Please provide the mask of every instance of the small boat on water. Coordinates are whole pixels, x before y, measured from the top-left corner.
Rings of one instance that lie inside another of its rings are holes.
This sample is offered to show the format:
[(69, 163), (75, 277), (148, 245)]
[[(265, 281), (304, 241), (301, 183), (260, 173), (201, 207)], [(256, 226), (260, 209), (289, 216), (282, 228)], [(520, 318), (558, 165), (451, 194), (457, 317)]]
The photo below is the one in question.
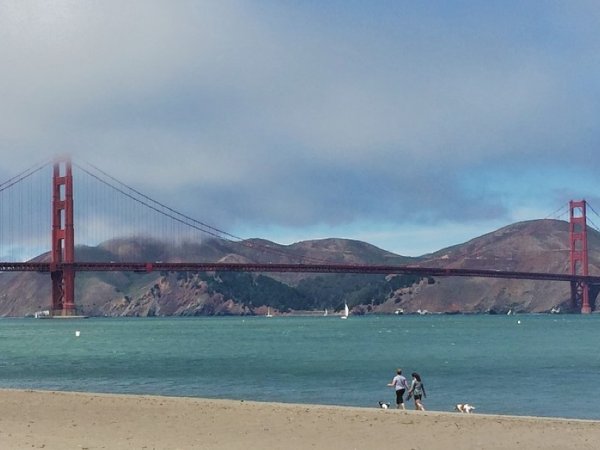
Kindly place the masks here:
[(552, 314), (559, 314), (561, 310), (560, 311), (560, 307), (553, 307), (550, 312)]
[(268, 318), (273, 317), (273, 316), (270, 311), (270, 307), (269, 306), (267, 312), (266, 317)]
[(88, 317), (89, 316), (83, 315), (63, 315), (59, 314), (55, 315), (53, 314), (48, 310), (41, 310), (43, 311), (38, 311), (34, 313), (33, 317), (36, 319), (87, 319)]
[(349, 315), (349, 309), (347, 303), (345, 303), (344, 306), (344, 312), (342, 316), (341, 315), (341, 319), (347, 319)]
[(328, 310), (326, 309), (325, 308), (323, 316), (328, 316)]

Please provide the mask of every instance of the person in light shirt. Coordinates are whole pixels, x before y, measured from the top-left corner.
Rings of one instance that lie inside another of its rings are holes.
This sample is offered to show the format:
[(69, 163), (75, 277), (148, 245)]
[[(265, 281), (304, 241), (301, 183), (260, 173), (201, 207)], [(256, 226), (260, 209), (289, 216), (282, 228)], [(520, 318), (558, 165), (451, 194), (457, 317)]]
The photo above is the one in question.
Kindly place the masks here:
[(402, 374), (402, 369), (398, 367), (397, 373), (392, 380), (387, 386), (394, 387), (396, 395), (396, 404), (398, 409), (405, 409), (404, 400), (403, 396), (405, 392), (408, 388), (408, 384), (406, 378)]

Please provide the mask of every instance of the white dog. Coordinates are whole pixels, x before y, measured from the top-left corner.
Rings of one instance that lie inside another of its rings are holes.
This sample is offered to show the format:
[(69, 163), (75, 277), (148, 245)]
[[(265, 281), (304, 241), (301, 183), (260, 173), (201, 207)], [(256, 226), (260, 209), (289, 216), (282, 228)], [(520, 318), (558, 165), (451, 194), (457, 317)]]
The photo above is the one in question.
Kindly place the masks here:
[(390, 405), (389, 403), (385, 403), (381, 401), (377, 402), (379, 403), (380, 408), (384, 409), (388, 409)]
[(456, 404), (455, 406), (455, 410), (459, 412), (464, 413), (470, 414), (472, 411), (476, 409), (475, 406), (474, 406), (467, 403), (463, 404)]

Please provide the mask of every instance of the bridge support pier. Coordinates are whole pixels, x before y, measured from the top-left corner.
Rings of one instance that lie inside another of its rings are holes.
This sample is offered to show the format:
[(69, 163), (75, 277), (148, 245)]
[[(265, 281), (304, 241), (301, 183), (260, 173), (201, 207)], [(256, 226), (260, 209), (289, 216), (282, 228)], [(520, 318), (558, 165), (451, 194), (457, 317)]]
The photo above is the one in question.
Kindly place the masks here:
[[(52, 315), (70, 316), (75, 314), (74, 293), (74, 282), (75, 270), (67, 265), (74, 263), (74, 238), (73, 215), (73, 183), (70, 157), (64, 156), (56, 159), (53, 168), (52, 228), (52, 255), (51, 268), (52, 290)], [(58, 264), (62, 265), (62, 269), (57, 269)]]
[(591, 304), (589, 300), (589, 285), (585, 282), (578, 281), (576, 282), (571, 282), (571, 301), (573, 306), (576, 307), (581, 306), (581, 314), (587, 314), (591, 313)]

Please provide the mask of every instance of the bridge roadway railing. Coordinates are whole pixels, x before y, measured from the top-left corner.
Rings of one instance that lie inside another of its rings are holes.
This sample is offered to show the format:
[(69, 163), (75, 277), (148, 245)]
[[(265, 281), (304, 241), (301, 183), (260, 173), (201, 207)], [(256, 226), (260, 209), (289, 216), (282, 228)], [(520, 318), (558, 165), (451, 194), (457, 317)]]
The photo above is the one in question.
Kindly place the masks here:
[(557, 281), (600, 283), (600, 276), (590, 276), (537, 272), (527, 272), (481, 269), (449, 268), (423, 267), (408, 265), (369, 265), (347, 264), (290, 264), (228, 263), (190, 263), (150, 262), (80, 262), (56, 264), (48, 262), (0, 262), (0, 272), (30, 271), (37, 272), (53, 272), (71, 268), (77, 271), (103, 272), (112, 271), (130, 271), (143, 273), (157, 271), (180, 272), (186, 271), (197, 272), (229, 271), (242, 272), (265, 272), (328, 273), (392, 274), (409, 274), (421, 276), (442, 277), (454, 276)]

